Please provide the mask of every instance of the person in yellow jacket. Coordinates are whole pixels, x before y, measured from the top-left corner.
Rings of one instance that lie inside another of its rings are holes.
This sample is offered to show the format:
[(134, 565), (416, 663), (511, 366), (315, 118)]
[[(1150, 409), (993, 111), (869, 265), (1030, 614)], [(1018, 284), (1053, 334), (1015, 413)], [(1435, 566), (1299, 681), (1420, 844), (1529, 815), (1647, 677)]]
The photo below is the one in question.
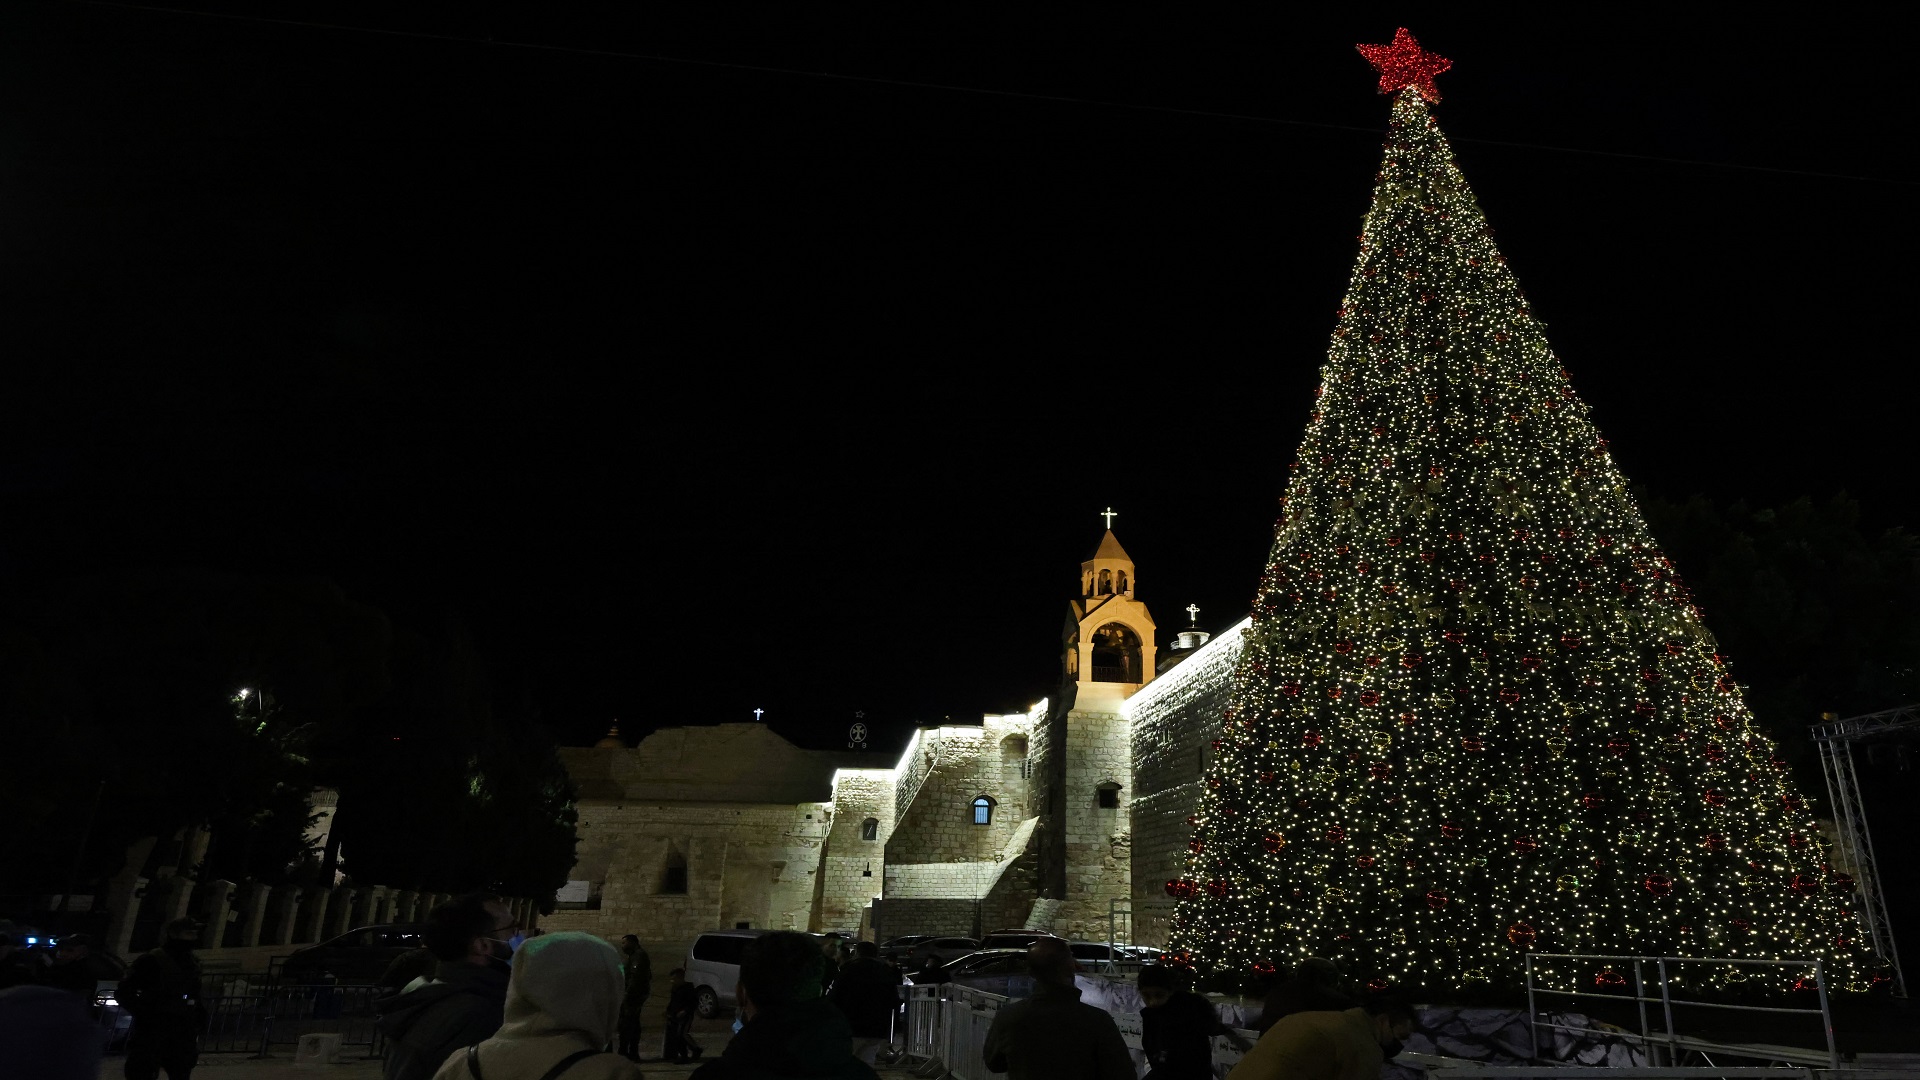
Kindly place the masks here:
[(562, 932), (527, 939), (514, 954), (501, 1027), (494, 1036), (452, 1053), (433, 1076), (433, 1080), (640, 1080), (640, 1069), (627, 1058), (609, 1051), (626, 987), (620, 953), (607, 941), (590, 933)]
[(1396, 1056), (1415, 1025), (1413, 1010), (1404, 1002), (1385, 994), (1369, 996), (1362, 1006), (1341, 1011), (1309, 1011), (1290, 1014), (1271, 1027), (1228, 1075), (1228, 1080), (1378, 1080), (1385, 1061)]

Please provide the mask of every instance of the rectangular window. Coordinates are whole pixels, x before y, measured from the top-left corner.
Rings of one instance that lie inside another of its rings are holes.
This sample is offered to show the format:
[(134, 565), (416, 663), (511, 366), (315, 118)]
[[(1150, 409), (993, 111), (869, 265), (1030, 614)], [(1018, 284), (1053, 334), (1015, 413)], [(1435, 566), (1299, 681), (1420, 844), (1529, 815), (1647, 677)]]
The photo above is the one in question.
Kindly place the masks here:
[(665, 894), (683, 895), (688, 892), (687, 868), (683, 865), (673, 865), (665, 868), (661, 892)]
[(872, 841), (877, 840), (878, 823), (877, 819), (868, 818), (863, 821), (861, 829), (861, 839), (865, 841)]
[(1117, 809), (1119, 804), (1119, 788), (1112, 786), (1103, 786), (1098, 789), (1098, 807), (1104, 809)]

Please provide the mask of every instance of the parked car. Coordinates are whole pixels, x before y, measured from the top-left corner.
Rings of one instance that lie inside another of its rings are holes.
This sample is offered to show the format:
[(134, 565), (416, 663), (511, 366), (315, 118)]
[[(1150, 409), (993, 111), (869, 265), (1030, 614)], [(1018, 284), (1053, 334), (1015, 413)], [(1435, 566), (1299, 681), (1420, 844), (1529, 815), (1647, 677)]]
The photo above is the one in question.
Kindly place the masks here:
[(907, 962), (911, 956), (916, 945), (933, 939), (937, 935), (923, 934), (914, 934), (894, 938), (880, 944), (880, 957), (903, 963)]
[(332, 939), (297, 950), (286, 959), (280, 973), (283, 980), (292, 983), (372, 984), (384, 973), (393, 960), (403, 952), (422, 945), (423, 924), (384, 924), (356, 929)]
[(1105, 942), (1071, 941), (1068, 947), (1076, 961), (1091, 968), (1102, 967), (1110, 962), (1125, 964), (1131, 964), (1140, 962), (1124, 947), (1111, 947)]
[(938, 974), (939, 981), (1010, 997), (1031, 996), (1033, 987), (1028, 954), (1025, 948), (1003, 948), (976, 951), (951, 963)]
[(1064, 940), (1049, 932), (1021, 929), (1007, 929), (992, 932), (980, 942), (979, 947), (983, 949), (1004, 948), (1027, 948), (1041, 940)]
[(978, 940), (966, 937), (930, 937), (912, 947), (907, 964), (908, 970), (922, 970), (936, 962), (945, 964), (976, 951), (982, 946)]
[(738, 984), (740, 963), (748, 942), (771, 931), (763, 929), (734, 929), (707, 932), (698, 936), (689, 948), (683, 968), (686, 981), (695, 987), (696, 1008), (699, 1017), (710, 1018), (738, 1005), (734, 991)]

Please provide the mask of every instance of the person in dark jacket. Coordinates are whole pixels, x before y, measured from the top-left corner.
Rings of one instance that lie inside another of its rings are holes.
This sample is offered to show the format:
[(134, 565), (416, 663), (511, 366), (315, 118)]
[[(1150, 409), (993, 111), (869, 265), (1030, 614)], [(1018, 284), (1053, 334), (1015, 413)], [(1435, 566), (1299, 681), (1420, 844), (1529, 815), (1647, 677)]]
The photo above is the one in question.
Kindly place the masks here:
[(692, 1074), (693, 1080), (878, 1080), (874, 1069), (852, 1056), (850, 1028), (838, 1009), (822, 997), (821, 982), (826, 958), (817, 940), (804, 933), (784, 931), (762, 935), (746, 945), (736, 992), (745, 1024), (717, 1059), (708, 1061)]
[(890, 1046), (894, 1017), (900, 1006), (899, 988), (903, 980), (897, 969), (879, 959), (877, 945), (870, 941), (853, 942), (854, 957), (841, 966), (828, 997), (845, 1017), (851, 1030), (855, 1055), (869, 1065), (875, 1064), (879, 1053)]
[(101, 1036), (90, 1014), (68, 993), (48, 987), (22, 986), (0, 991), (0, 1077), (40, 1080), (97, 1080), (100, 1074)]
[(666, 1060), (676, 1064), (684, 1064), (691, 1060), (697, 1060), (704, 1052), (702, 1047), (691, 1038), (690, 1029), (697, 1012), (697, 991), (685, 978), (684, 969), (676, 968), (670, 974), (670, 988), (666, 1008), (666, 1033), (663, 1053)]
[(379, 1027), (389, 1041), (384, 1080), (428, 1080), (453, 1052), (492, 1037), (501, 1027), (510, 974), (511, 942), (518, 928), (510, 911), (495, 899), (483, 894), (468, 894), (436, 907), (430, 914), (424, 939), (437, 961), (435, 980), (414, 990), (374, 1002)]
[(55, 962), (41, 977), (41, 985), (49, 986), (72, 994), (91, 1010), (95, 1001), (98, 982), (96, 963), (92, 955), (92, 938), (82, 932), (59, 938), (55, 953)]
[(168, 923), (164, 944), (136, 959), (114, 993), (122, 1009), (132, 1018), (123, 1075), (129, 1080), (156, 1080), (163, 1068), (170, 1080), (187, 1080), (197, 1062), (199, 1033), (204, 1023), (197, 999), (201, 971), (194, 952), (201, 926), (192, 918), (180, 918)]
[(1007, 1004), (997, 1011), (984, 1041), (983, 1058), (987, 1070), (1009, 1074), (1012, 1080), (1135, 1080), (1134, 1063), (1112, 1017), (1106, 1011), (1080, 1001), (1081, 991), (1075, 984), (1076, 964), (1065, 942), (1054, 939), (1038, 941), (1029, 950), (1029, 966), (1036, 986), (1032, 997)]
[(11, 934), (0, 932), (0, 990), (23, 985), (31, 985), (35, 983), (34, 973), (18, 950)]
[(1180, 973), (1157, 964), (1141, 969), (1136, 983), (1144, 1005), (1142, 1012), (1142, 1046), (1150, 1070), (1145, 1080), (1213, 1080), (1215, 1074), (1212, 1063), (1212, 1038), (1223, 1034), (1243, 1052), (1252, 1046), (1220, 1020), (1215, 1007), (1202, 995), (1186, 990)]
[(652, 976), (649, 956), (635, 934), (626, 934), (623, 939), (622, 955), (624, 978), (624, 989), (618, 1024), (619, 1053), (636, 1063), (640, 1060), (638, 1047), (641, 1033), (640, 1011), (650, 994)]

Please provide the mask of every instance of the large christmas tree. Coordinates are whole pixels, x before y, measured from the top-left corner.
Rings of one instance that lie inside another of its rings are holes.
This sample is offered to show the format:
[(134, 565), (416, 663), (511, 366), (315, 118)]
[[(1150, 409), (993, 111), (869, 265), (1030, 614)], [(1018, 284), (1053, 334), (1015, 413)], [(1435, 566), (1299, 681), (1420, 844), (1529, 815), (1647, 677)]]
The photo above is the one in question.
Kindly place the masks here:
[(1688, 590), (1648, 530), (1604, 441), (1548, 344), (1430, 112), (1434, 75), (1449, 65), (1400, 31), (1391, 45), (1360, 47), (1397, 99), (1360, 251), (1288, 490), (1193, 834), (1188, 874), (1167, 887), (1180, 900), (1171, 945), (1205, 970), (1266, 971), (1310, 954), (1338, 958), (1364, 978), (1443, 988), (1519, 981), (1525, 951), (1751, 958), (1826, 958), (1830, 982), (1863, 989), (1874, 967), (1859, 951), (1848, 882), (1826, 864), (1815, 820), (1767, 734), (1756, 725)]

